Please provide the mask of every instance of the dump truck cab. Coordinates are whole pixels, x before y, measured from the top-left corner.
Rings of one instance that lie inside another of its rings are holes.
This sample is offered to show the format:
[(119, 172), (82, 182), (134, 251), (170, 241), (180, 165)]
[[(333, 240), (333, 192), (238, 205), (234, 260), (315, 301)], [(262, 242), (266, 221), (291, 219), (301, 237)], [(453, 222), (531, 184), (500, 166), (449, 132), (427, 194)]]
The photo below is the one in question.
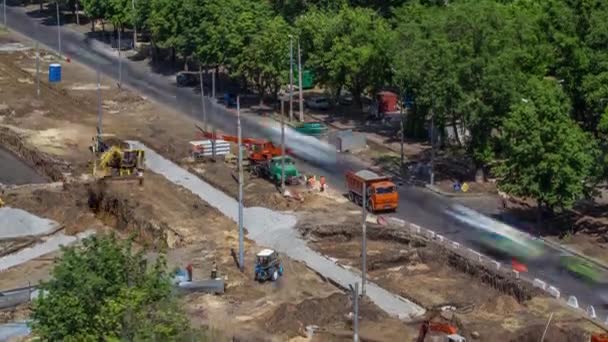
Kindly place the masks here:
[(277, 184), (281, 184), (283, 164), (282, 159), (285, 158), (284, 165), (285, 183), (290, 185), (297, 184), (300, 178), (300, 174), (292, 157), (287, 156), (283, 157), (279, 156), (271, 159), (264, 163), (255, 166), (253, 170), (254, 174), (268, 179)]
[(363, 192), (364, 184), (366, 191), (365, 200), (367, 209), (374, 212), (379, 211), (396, 210), (397, 208), (399, 199), (396, 184), (392, 182), (390, 177), (377, 174), (368, 170), (363, 170), (356, 172), (346, 172), (346, 184), (349, 192), (348, 195), (351, 200), (359, 205), (363, 205)]

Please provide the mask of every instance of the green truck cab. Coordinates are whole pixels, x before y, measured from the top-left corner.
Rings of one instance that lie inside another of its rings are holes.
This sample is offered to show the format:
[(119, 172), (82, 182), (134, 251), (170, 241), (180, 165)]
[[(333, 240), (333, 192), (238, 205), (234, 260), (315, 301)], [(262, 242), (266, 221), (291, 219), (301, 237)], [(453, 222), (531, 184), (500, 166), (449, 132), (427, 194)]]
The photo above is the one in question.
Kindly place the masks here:
[[(256, 165), (253, 170), (255, 175), (268, 179), (276, 184), (280, 184), (282, 176), (282, 156), (277, 156), (263, 163)], [(299, 183), (300, 174), (295, 164), (295, 161), (290, 156), (285, 156), (285, 183), (290, 185)]]

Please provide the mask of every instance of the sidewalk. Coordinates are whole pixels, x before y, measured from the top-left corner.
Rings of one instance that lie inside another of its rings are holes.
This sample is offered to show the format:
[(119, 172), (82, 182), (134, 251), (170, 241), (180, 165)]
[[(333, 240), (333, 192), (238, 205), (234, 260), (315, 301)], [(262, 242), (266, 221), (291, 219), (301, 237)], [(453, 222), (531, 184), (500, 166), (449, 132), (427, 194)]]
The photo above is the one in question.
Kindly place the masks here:
[[(267, 246), (287, 255), (292, 258), (304, 262), (309, 267), (341, 287), (347, 290), (349, 285), (361, 280), (360, 275), (345, 268), (311, 249), (299, 235), (295, 228), (298, 219), (290, 214), (276, 212), (266, 208), (250, 207), (244, 209), (243, 218), (248, 237), (261, 245)], [(234, 221), (238, 223), (238, 202), (233, 198), (214, 188), (204, 181), (136, 141), (129, 141), (129, 145), (146, 150), (146, 166), (152, 171), (162, 175), (170, 181), (187, 189)], [(368, 282), (366, 295), (379, 307), (390, 315), (402, 319), (410, 319), (425, 314), (425, 309), (406, 299), (390, 292), (371, 282)]]

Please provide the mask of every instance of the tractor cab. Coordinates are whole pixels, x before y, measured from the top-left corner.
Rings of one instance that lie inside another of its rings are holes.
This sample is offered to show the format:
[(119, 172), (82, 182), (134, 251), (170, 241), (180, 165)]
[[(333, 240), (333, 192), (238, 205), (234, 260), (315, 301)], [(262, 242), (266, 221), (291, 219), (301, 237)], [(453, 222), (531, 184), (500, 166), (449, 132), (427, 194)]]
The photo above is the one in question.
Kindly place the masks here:
[(256, 254), (255, 275), (255, 280), (262, 282), (269, 280), (276, 281), (283, 273), (283, 267), (278, 254), (276, 251), (269, 249), (265, 249)]

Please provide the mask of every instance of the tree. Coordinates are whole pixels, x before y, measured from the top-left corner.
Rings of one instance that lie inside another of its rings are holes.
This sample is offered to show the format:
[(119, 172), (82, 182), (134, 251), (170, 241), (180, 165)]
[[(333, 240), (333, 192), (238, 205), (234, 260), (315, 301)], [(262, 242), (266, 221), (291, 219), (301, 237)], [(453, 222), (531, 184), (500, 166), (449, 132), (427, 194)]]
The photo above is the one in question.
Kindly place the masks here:
[(448, 124), (453, 126), (456, 133), (461, 125), (470, 133), (466, 147), (478, 170), (478, 174), (484, 177), (482, 170), (494, 158), (495, 142), (491, 133), (502, 125), (502, 121), (522, 86), (530, 76), (544, 75), (547, 69), (547, 47), (536, 22), (538, 8), (525, 10), (513, 4), (502, 4), (492, 0), (454, 2), (447, 6), (423, 6), (419, 4), (407, 5), (395, 11), (394, 17), (397, 39), (392, 55), (396, 81), (414, 94), (416, 99), (416, 110), (412, 117), (417, 122), (428, 120), (431, 107), (436, 126), (441, 135)]
[(504, 159), (496, 169), (499, 180), (499, 187), (508, 193), (518, 196), (535, 199), (538, 203), (539, 215), (544, 205), (551, 210), (558, 208), (568, 208), (588, 193), (595, 173), (599, 154), (596, 142), (593, 137), (583, 131), (569, 116), (570, 101), (556, 81), (548, 79), (532, 79), (523, 95), (525, 99), (513, 105), (502, 131), (502, 137), (504, 149), (503, 154)]
[(81, 4), (82, 2), (83, 9), (87, 16), (91, 19), (92, 31), (95, 32), (95, 20), (102, 20), (102, 25), (108, 11), (108, 5), (109, 7), (108, 1), (102, 0), (80, 0)]
[(51, 280), (40, 285), (40, 296), (33, 302), (32, 325), (33, 331), (44, 340), (81, 341), (128, 339), (126, 340), (146, 340), (150, 337), (154, 337), (158, 340), (173, 340), (189, 329), (188, 320), (178, 308), (171, 296), (171, 285), (163, 257), (158, 258), (152, 267), (148, 268), (142, 253), (133, 253), (130, 241), (119, 242), (114, 235), (88, 238), (82, 241), (82, 247), (63, 248), (63, 256), (53, 270)]
[(249, 81), (253, 83), (260, 96), (261, 105), (266, 94), (272, 94), (275, 99), (282, 83), (286, 78), (289, 68), (289, 36), (290, 28), (282, 17), (278, 16), (274, 18), (264, 22), (261, 27), (248, 44), (239, 56), (238, 61), (237, 75), (243, 76)]
[[(390, 79), (390, 48), (393, 36), (388, 23), (374, 11), (364, 8), (342, 7), (338, 13), (313, 11), (309, 16), (308, 12), (303, 19), (297, 23), (301, 31), (306, 33), (313, 40), (309, 53), (310, 58), (307, 64), (312, 67), (319, 82), (327, 86), (334, 91), (337, 97), (343, 86), (352, 92), (355, 103), (360, 106), (362, 93), (366, 90), (372, 91), (381, 87)], [(320, 32), (310, 35), (316, 28)]]

